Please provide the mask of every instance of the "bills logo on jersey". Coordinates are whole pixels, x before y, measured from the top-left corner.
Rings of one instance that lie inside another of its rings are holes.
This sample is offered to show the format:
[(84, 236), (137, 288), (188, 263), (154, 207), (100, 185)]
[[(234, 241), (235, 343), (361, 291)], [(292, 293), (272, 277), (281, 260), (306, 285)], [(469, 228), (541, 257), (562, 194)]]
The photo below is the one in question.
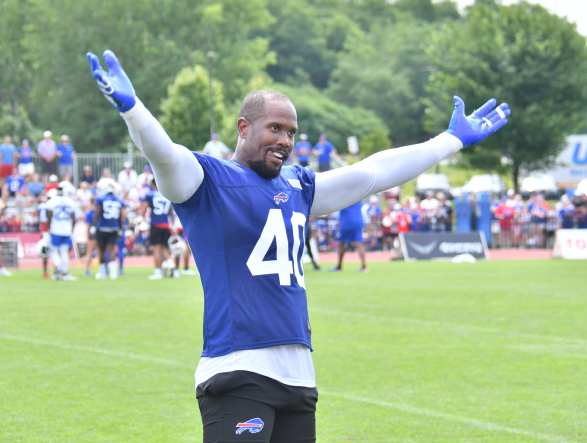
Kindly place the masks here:
[(274, 199), (275, 204), (279, 205), (283, 203), (286, 203), (289, 199), (289, 198), (288, 194), (282, 191), (277, 194), (273, 196), (273, 201)]
[(238, 435), (248, 431), (252, 434), (258, 433), (262, 431), (264, 426), (264, 423), (262, 419), (257, 417), (258, 418), (254, 418), (241, 422), (236, 423), (236, 429), (235, 434)]

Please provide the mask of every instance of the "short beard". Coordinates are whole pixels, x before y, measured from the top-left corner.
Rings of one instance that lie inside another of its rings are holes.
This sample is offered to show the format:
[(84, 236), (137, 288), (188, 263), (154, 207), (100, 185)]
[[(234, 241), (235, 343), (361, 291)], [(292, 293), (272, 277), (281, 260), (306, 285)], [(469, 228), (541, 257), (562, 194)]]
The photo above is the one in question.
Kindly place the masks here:
[(281, 165), (277, 171), (267, 166), (264, 160), (257, 160), (248, 163), (248, 166), (260, 176), (265, 179), (271, 179), (275, 178), (280, 175)]

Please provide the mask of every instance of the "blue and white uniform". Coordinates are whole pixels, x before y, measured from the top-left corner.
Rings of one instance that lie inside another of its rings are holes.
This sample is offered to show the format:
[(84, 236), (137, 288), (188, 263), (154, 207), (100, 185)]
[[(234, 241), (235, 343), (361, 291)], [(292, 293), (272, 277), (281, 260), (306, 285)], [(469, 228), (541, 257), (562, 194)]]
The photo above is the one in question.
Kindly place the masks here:
[(198, 190), (188, 201), (175, 205), (176, 212), (182, 222), (202, 277), (205, 295), (204, 344), (203, 357), (216, 357), (240, 350), (288, 344), (299, 344), (311, 349), (305, 286), (301, 258), (304, 242), (304, 227), (309, 214), (314, 192), (314, 173), (298, 166), (283, 167), (280, 177), (270, 180), (263, 179), (253, 171), (233, 161), (224, 161), (196, 154), (205, 172), (205, 178)]
[(96, 206), (101, 208), (96, 224), (97, 231), (108, 232), (118, 232), (121, 228), (121, 213), (125, 205), (123, 201), (113, 193), (107, 193), (107, 194), (96, 199)]
[(338, 240), (343, 243), (362, 242), (363, 240), (363, 231), (364, 223), (362, 209), (362, 202), (358, 202), (341, 210), (339, 214), (339, 225)]
[(150, 209), (150, 222), (151, 226), (170, 229), (170, 221), (169, 217), (171, 210), (171, 202), (156, 190), (149, 190), (143, 199), (148, 205)]
[(264, 179), (248, 168), (233, 161), (218, 160), (192, 153), (186, 148), (173, 142), (150, 113), (138, 99), (134, 108), (122, 114), (134, 142), (145, 154), (153, 167), (160, 192), (172, 201), (186, 232), (201, 274), (205, 295), (204, 334), (204, 351), (196, 372), (196, 386), (217, 374), (240, 370), (255, 372), (291, 386), (316, 387), (311, 351), (310, 332), (303, 272), (299, 263), (304, 243), (303, 231), (308, 216), (327, 214), (348, 206), (370, 195), (407, 181), (463, 147), (463, 143), (452, 134), (444, 133), (425, 143), (381, 152), (353, 165), (314, 175), (311, 171), (295, 166), (282, 168), (280, 176), (271, 180)]
[(71, 198), (60, 195), (57, 195), (49, 200), (45, 206), (45, 210), (51, 213), (51, 219), (49, 228), (50, 240), (51, 259), (54, 262), (57, 273), (61, 275), (68, 275), (69, 269), (69, 250), (73, 243), (72, 239), (74, 220), (78, 219), (81, 215), (79, 207)]

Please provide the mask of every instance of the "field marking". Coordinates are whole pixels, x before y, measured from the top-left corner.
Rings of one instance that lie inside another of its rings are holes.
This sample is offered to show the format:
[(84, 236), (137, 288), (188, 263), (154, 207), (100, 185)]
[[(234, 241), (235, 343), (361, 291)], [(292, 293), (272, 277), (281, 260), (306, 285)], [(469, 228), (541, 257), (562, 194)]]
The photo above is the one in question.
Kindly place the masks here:
[[(444, 413), (400, 403), (391, 402), (329, 390), (320, 389), (320, 393), (327, 396), (337, 397), (349, 400), (373, 405), (389, 409), (394, 409), (402, 412), (460, 423), (486, 431), (491, 431), (524, 436), (549, 443), (578, 443), (559, 436), (550, 435), (501, 425), (461, 416)], [(87, 352), (130, 360), (142, 361), (159, 365), (176, 367), (183, 369), (194, 369), (191, 365), (174, 360), (165, 359), (148, 355), (128, 352), (116, 351), (95, 347), (71, 344), (59, 341), (52, 341), (10, 334), (0, 333), (0, 340), (12, 341), (67, 350)]]
[[(587, 349), (587, 340), (573, 337), (567, 337), (510, 331), (473, 325), (466, 325), (449, 323), (440, 321), (393, 316), (384, 316), (375, 314), (360, 312), (352, 312), (328, 308), (314, 307), (310, 307), (310, 311), (329, 315), (355, 317), (369, 320), (402, 322), (417, 325), (431, 326), (440, 327), (458, 332), (469, 331), (474, 331), (511, 337), (526, 338), (536, 340), (547, 340), (560, 342), (566, 344), (571, 344), (585, 346)], [(373, 309), (377, 306), (371, 306)]]
[(36, 345), (52, 347), (66, 350), (81, 351), (126, 359), (146, 362), (175, 367), (185, 368), (186, 365), (176, 361), (153, 356), (128, 352), (117, 351), (88, 346), (76, 345), (58, 341), (52, 341), (9, 334), (0, 333), (0, 340), (12, 341)]
[(337, 392), (323, 389), (319, 389), (320, 394), (373, 405), (388, 409), (392, 409), (411, 414), (432, 418), (436, 418), (452, 422), (455, 422), (486, 431), (505, 433), (533, 438), (538, 441), (543, 441), (549, 443), (578, 443), (561, 436), (546, 434), (502, 425), (495, 423), (483, 421), (477, 419), (430, 410), (413, 406), (403, 403), (389, 402), (356, 395)]

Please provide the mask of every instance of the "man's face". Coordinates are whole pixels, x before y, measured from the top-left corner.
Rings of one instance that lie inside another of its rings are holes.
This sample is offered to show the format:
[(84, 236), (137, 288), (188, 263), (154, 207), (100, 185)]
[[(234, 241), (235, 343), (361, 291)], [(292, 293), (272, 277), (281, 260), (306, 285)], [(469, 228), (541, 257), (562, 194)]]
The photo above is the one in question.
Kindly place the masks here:
[(264, 114), (251, 123), (242, 116), (238, 122), (239, 136), (243, 141), (238, 151), (236, 159), (252, 169), (263, 178), (270, 179), (278, 176), (283, 165), (291, 153), (297, 128), (297, 115), (293, 104), (286, 100), (274, 99), (265, 101)]

